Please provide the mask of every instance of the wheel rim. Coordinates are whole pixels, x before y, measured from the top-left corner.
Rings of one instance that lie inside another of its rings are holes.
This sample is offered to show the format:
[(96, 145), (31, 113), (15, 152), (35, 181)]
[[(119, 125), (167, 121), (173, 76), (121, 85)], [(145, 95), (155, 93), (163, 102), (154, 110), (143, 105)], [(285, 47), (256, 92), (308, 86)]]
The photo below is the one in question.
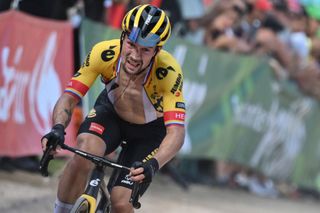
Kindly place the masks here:
[(77, 210), (77, 212), (82, 213), (89, 213), (89, 204), (87, 200), (85, 200), (85, 201), (81, 203), (81, 204)]

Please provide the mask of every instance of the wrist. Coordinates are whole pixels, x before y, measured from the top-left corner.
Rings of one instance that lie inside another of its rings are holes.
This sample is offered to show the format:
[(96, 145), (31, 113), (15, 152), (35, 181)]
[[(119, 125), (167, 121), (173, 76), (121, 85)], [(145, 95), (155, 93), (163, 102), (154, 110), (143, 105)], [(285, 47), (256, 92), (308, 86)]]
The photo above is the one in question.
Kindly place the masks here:
[(155, 174), (159, 169), (159, 163), (156, 158), (151, 158), (149, 161), (149, 163), (151, 166), (153, 170), (153, 174)]
[(58, 123), (59, 124), (56, 124), (51, 128), (56, 130), (63, 131), (64, 133), (65, 128), (62, 124)]

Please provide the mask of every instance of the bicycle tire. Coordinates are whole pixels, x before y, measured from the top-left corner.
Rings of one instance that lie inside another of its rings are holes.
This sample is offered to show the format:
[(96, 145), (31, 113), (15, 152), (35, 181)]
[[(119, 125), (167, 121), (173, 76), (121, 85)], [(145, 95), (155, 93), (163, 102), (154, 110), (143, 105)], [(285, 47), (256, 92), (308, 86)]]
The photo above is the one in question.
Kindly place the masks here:
[(71, 212), (69, 213), (89, 213), (90, 211), (90, 207), (89, 202), (86, 198), (82, 197), (80, 197), (80, 199), (79, 197), (71, 210)]

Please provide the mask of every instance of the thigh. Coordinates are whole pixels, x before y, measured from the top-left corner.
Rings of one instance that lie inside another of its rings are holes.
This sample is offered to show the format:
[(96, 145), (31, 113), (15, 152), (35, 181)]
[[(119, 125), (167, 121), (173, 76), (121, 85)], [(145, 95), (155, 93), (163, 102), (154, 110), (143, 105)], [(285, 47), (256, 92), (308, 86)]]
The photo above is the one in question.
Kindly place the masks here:
[(96, 105), (89, 113), (86, 117), (84, 121), (81, 125), (78, 132), (78, 137), (88, 137), (88, 135), (93, 135), (102, 139), (106, 146), (105, 154), (108, 154), (114, 151), (119, 145), (121, 141), (119, 121), (117, 117), (112, 110), (104, 105)]
[[(77, 148), (86, 152), (96, 155), (100, 156), (104, 156), (105, 155), (106, 145), (102, 138), (99, 137), (93, 134), (87, 133), (82, 133), (77, 136)], [(79, 158), (83, 158), (81, 156), (75, 155), (75, 157)]]
[(116, 186), (115, 188), (114, 186), (111, 192), (111, 199), (112, 205), (116, 205), (116, 203), (120, 203), (127, 204), (129, 208), (131, 205), (128, 201), (130, 200), (131, 192), (131, 190), (127, 188), (119, 186)]

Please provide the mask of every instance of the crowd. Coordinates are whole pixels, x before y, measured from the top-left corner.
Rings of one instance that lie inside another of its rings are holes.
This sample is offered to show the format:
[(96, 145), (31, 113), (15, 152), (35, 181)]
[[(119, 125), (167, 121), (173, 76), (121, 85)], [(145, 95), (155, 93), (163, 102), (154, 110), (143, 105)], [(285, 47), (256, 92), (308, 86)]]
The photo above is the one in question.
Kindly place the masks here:
[[(307, 1), (289, 0), (232, 0), (228, 1), (213, 1), (208, 5), (204, 6), (203, 1), (191, 1), (195, 4), (186, 5), (179, 0), (183, 21), (175, 25), (174, 33), (196, 44), (223, 51), (239, 54), (261, 55), (268, 56), (276, 81), (288, 80), (294, 82), (305, 95), (319, 99), (319, 80), (320, 68), (319, 64), (320, 18), (319, 6), (309, 5)], [(209, 184), (242, 188), (261, 196), (276, 197), (283, 195), (293, 197), (308, 193), (319, 199), (319, 193), (293, 186), (287, 183), (276, 183), (271, 179), (258, 172), (240, 165), (222, 160), (212, 161), (200, 161), (198, 167), (204, 168), (202, 172), (208, 174), (202, 181)]]
[[(165, 1), (161, 0), (138, 0), (134, 1), (124, 0), (0, 0), (0, 12), (13, 8), (41, 17), (70, 21), (74, 27), (75, 37), (75, 71), (80, 65), (77, 35), (82, 17), (86, 17), (95, 21), (103, 23), (114, 28), (120, 28), (123, 15), (137, 4), (149, 3), (163, 8), (169, 16), (173, 27), (173, 35), (183, 38), (192, 43), (205, 46), (209, 48), (241, 54), (267, 55), (277, 81), (290, 80), (296, 83), (303, 93), (316, 99), (320, 99), (320, 63), (320, 5), (311, 5), (307, 0), (190, 0), (186, 1), (180, 0)], [(263, 196), (277, 196), (281, 193), (296, 195), (296, 190), (289, 187), (275, 187), (273, 181), (256, 172), (233, 163), (219, 160), (213, 162), (205, 161), (204, 169), (213, 168), (214, 172), (207, 172), (215, 184), (241, 187)], [(28, 161), (24, 159), (11, 164), (14, 168)], [(2, 166), (4, 161), (15, 162), (11, 159), (1, 158)], [(25, 167), (34, 169), (32, 165), (38, 164), (32, 164)], [(36, 158), (32, 157), (33, 163)]]

